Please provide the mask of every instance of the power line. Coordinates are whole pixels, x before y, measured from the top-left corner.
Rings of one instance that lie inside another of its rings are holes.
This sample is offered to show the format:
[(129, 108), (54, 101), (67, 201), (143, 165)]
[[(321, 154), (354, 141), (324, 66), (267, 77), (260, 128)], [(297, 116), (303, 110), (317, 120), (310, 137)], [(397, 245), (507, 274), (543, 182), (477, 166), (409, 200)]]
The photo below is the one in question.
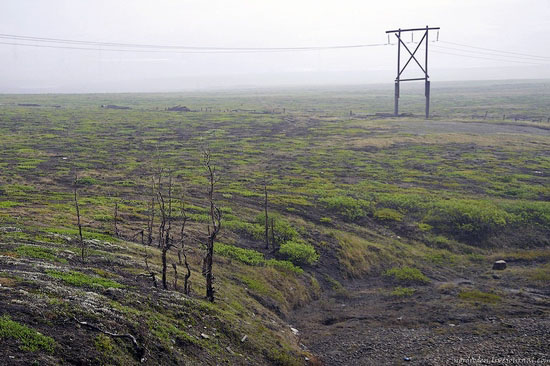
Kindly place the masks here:
[(496, 61), (518, 63), (536, 65), (550, 65), (550, 63), (540, 63), (534, 62), (524, 61), (505, 59), (489, 58), (491, 57), (476, 56), (468, 55), (464, 54), (447, 52), (434, 50), (435, 53), (451, 55), (465, 57), (478, 59), (482, 59)]
[[(478, 54), (492, 56), (503, 57), (507, 58), (525, 60), (540, 61), (544, 61), (547, 59), (538, 58), (533, 57), (508, 55), (504, 54), (499, 54), (492, 51), (469, 50), (453, 47), (447, 47), (438, 45), (434, 45), (435, 48), (449, 50), (461, 52), (473, 53)], [(549, 61), (550, 59), (550, 58), (548, 58)]]
[[(160, 50), (189, 50), (212, 51), (249, 51), (253, 52), (257, 51), (261, 52), (266, 51), (315, 51), (320, 50), (343, 49), (363, 48), (368, 47), (385, 46), (386, 43), (341, 45), (319, 46), (289, 47), (214, 47), (196, 46), (174, 45), (164, 45), (146, 44), (128, 43), (102, 42), (42, 37), (24, 36), (8, 34), (0, 34), (0, 38), (15, 41), (19, 41), (36, 42), (31, 44), (26, 43), (20, 45), (29, 45), (33, 46), (42, 43), (51, 43), (65, 45), (99, 46), (107, 48), (100, 50), (106, 50), (114, 47), (118, 47), (117, 51), (121, 50), (121, 47), (125, 49), (130, 48)], [(73, 48), (76, 49), (90, 49), (87, 47)]]
[(467, 47), (470, 48), (483, 50), (496, 52), (501, 53), (512, 54), (514, 55), (525, 56), (544, 59), (550, 59), (550, 57), (544, 56), (534, 55), (522, 53), (507, 51), (493, 49), (481, 47), (467, 45), (459, 43), (452, 42), (446, 41), (439, 41), (441, 42), (463, 47)]

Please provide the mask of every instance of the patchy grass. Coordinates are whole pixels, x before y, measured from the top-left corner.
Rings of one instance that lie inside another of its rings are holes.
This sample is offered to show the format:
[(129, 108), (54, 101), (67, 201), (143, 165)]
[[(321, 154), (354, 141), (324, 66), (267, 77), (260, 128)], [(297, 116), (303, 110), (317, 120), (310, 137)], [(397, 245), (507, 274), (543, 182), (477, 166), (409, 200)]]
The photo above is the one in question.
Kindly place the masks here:
[(399, 282), (406, 283), (414, 283), (425, 284), (430, 282), (429, 278), (422, 273), (419, 269), (406, 266), (402, 267), (395, 267), (388, 270), (383, 275), (390, 277)]
[(59, 279), (70, 285), (80, 287), (103, 288), (121, 288), (126, 286), (112, 280), (106, 279), (101, 277), (91, 276), (85, 274), (81, 272), (73, 271), (66, 272), (52, 271), (50, 270), (45, 272), (51, 277), (54, 278)]
[(63, 258), (59, 258), (56, 251), (52, 249), (33, 245), (24, 245), (16, 248), (15, 250), (18, 255), (24, 257), (39, 259), (41, 259), (53, 262), (67, 263), (67, 260)]
[(459, 293), (458, 296), (460, 299), (471, 302), (484, 303), (493, 304), (497, 303), (501, 301), (501, 296), (494, 293), (485, 292), (475, 289), (471, 290), (464, 290)]
[(395, 287), (390, 293), (390, 295), (397, 297), (409, 297), (413, 295), (415, 293), (416, 289), (408, 287), (403, 287), (397, 286), (399, 287)]
[(35, 352), (40, 350), (49, 353), (53, 353), (56, 345), (55, 341), (52, 337), (45, 336), (33, 329), (25, 325), (12, 320), (9, 315), (3, 315), (0, 319), (0, 339), (4, 340), (9, 339), (13, 339), (19, 344), (19, 348), (24, 351)]

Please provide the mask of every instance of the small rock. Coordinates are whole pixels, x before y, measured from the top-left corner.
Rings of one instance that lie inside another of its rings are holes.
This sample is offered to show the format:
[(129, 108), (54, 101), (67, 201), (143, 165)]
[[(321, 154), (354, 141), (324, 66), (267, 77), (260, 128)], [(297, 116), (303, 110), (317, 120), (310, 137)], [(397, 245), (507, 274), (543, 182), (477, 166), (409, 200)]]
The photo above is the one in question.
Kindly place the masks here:
[(499, 279), (502, 277), (498, 276), (500, 275), (494, 274), (492, 276), (493, 279)]
[(411, 361), (411, 358), (409, 357), (404, 357), (404, 361)]
[(449, 323), (450, 328), (451, 327), (455, 327), (456, 325), (452, 323)]
[(201, 337), (204, 339), (208, 339), (211, 337), (207, 335), (208, 334), (202, 333), (201, 332)]
[(299, 331), (295, 328), (291, 327), (290, 329), (294, 335), (298, 335), (299, 333)]
[(241, 340), (241, 342), (245, 342), (247, 339), (248, 338), (247, 335), (244, 335)]
[(233, 355), (236, 353), (228, 346), (227, 345), (226, 350), (232, 355)]
[(19, 228), (15, 227), (2, 227), (1, 226), (0, 231), (8, 233), (11, 232), (21, 232), (23, 231)]
[(494, 270), (502, 270), (506, 269), (507, 265), (507, 263), (503, 260), (497, 260), (499, 261), (495, 261), (492, 268)]

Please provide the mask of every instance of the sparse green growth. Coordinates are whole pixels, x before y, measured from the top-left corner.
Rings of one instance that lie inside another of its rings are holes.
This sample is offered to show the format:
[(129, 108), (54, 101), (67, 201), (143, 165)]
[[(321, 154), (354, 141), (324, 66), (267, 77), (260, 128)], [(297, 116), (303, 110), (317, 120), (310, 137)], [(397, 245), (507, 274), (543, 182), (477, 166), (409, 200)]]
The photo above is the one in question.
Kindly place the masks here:
[(24, 245), (16, 248), (16, 253), (21, 256), (26, 257), (45, 260), (54, 262), (67, 263), (67, 260), (63, 258), (59, 258), (55, 250), (47, 248), (31, 245)]
[(396, 210), (389, 208), (384, 208), (376, 210), (375, 210), (374, 214), (374, 218), (375, 218), (382, 221), (394, 221), (401, 222), (403, 218), (403, 214)]
[(242, 248), (231, 245), (227, 245), (222, 243), (218, 243), (214, 248), (215, 253), (220, 255), (234, 259), (246, 264), (254, 266), (260, 265), (265, 262), (264, 255), (257, 251), (249, 249)]
[(388, 270), (383, 274), (387, 276), (391, 277), (395, 280), (405, 283), (417, 283), (424, 284), (430, 282), (429, 278), (422, 273), (419, 269), (406, 266), (402, 267), (395, 267)]
[(25, 325), (12, 320), (9, 315), (5, 314), (0, 319), (0, 340), (13, 339), (17, 341), (20, 349), (24, 351), (35, 352), (41, 350), (52, 354), (56, 345), (54, 338), (45, 336), (33, 329)]
[(462, 300), (475, 302), (486, 303), (494, 304), (501, 301), (501, 297), (498, 295), (493, 293), (483, 292), (474, 288), (473, 290), (465, 290), (460, 292), (458, 296)]
[(402, 287), (398, 286), (393, 289), (390, 294), (393, 296), (400, 297), (409, 297), (413, 295), (415, 293), (416, 289), (408, 287)]
[(45, 271), (50, 277), (63, 280), (66, 283), (71, 285), (81, 287), (102, 288), (121, 288), (125, 286), (117, 282), (100, 277), (92, 276), (87, 275), (81, 272), (73, 271), (66, 272), (52, 271)]
[(337, 214), (341, 215), (345, 220), (350, 221), (354, 221), (364, 216), (372, 210), (372, 205), (367, 202), (362, 200), (358, 200), (352, 197), (348, 196), (333, 196), (331, 197), (320, 198), (319, 202), (330, 210)]

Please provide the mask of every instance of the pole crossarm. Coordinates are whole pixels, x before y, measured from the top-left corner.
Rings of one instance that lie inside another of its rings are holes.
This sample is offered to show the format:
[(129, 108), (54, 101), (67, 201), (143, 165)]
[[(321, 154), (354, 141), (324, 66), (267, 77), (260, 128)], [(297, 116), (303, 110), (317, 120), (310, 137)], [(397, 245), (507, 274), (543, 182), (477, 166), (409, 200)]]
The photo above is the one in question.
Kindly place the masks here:
[(413, 31), (417, 31), (434, 30), (438, 30), (441, 28), (439, 27), (425, 27), (423, 28), (419, 28), (405, 29), (391, 30), (384, 32), (387, 33), (395, 33)]

